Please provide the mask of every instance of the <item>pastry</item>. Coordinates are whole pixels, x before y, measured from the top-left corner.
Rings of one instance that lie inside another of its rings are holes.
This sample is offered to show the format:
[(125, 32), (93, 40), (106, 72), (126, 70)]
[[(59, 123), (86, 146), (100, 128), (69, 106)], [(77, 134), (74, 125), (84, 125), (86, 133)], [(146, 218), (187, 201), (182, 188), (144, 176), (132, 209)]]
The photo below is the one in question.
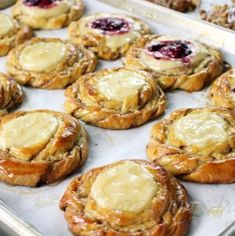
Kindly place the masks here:
[(138, 126), (158, 116), (164, 112), (166, 105), (166, 98), (162, 91), (149, 73), (142, 71), (123, 68), (106, 69), (92, 74), (88, 74), (81, 77), (65, 91), (65, 97), (66, 95), (65, 107), (66, 111), (76, 117), (90, 124), (104, 128), (111, 129), (126, 129), (131, 127)]
[(223, 107), (230, 109), (235, 109), (235, 69), (232, 69), (227, 72), (223, 74), (213, 82), (213, 83), (210, 90), (209, 97), (213, 105)]
[(3, 9), (8, 7), (14, 4), (15, 4), (16, 0), (1, 0), (0, 3), (0, 9)]
[(223, 55), (217, 50), (208, 46), (195, 41), (182, 39), (170, 36), (150, 35), (146, 35), (137, 40), (127, 53), (124, 61), (127, 67), (149, 71), (154, 75), (163, 89), (174, 89), (179, 88), (188, 91), (199, 91), (204, 85), (204, 84), (209, 82), (222, 73), (223, 69)]
[(232, 111), (224, 108), (214, 107), (208, 108), (184, 109), (173, 112), (168, 119), (163, 120), (155, 125), (152, 130), (150, 142), (147, 147), (147, 154), (150, 160), (156, 164), (162, 166), (176, 176), (185, 180), (202, 183), (230, 183), (235, 182), (235, 160), (234, 156), (235, 146), (235, 113)]
[(53, 89), (61, 89), (74, 82), (80, 75), (91, 72), (96, 68), (97, 60), (94, 54), (86, 49), (82, 46), (64, 40), (53, 38), (33, 38), (33, 39), (17, 47), (10, 52), (7, 59), (7, 67), (10, 74), (22, 85), (27, 85), (38, 88)]
[(23, 100), (24, 97), (23, 92), (20, 86), (9, 76), (5, 74), (1, 73), (0, 74), (0, 114), (4, 114), (7, 110), (11, 109), (21, 104)]
[(45, 183), (52, 183), (71, 173), (74, 169), (79, 167), (83, 164), (87, 157), (88, 153), (87, 135), (84, 129), (75, 118), (63, 113), (46, 110), (34, 110), (36, 111), (22, 112), (14, 112), (0, 118), (0, 181), (13, 185), (34, 186)]
[(201, 19), (205, 20), (212, 23), (223, 27), (228, 28), (232, 30), (235, 30), (235, 5), (223, 4), (225, 5), (214, 5), (212, 9), (210, 11), (202, 10), (200, 11)]
[(33, 37), (33, 31), (27, 26), (20, 25), (16, 20), (13, 20), (8, 16), (4, 14), (0, 13), (0, 20), (1, 24), (0, 31), (0, 56), (5, 56), (11, 49), (28, 40)]
[(63, 197), (60, 202), (60, 207), (65, 213), (65, 217), (69, 225), (69, 229), (74, 235), (85, 236), (97, 235), (102, 236), (108, 235), (117, 236), (174, 236), (184, 236), (191, 220), (191, 209), (186, 190), (178, 181), (159, 166), (155, 166), (146, 161), (138, 160), (125, 160), (91, 170), (81, 176), (75, 178), (70, 184), (65, 192)]
[(83, 14), (84, 10), (84, 6), (82, 0), (72, 0), (74, 1), (68, 0), (18, 0), (12, 9), (12, 13), (13, 17), (17, 19), (24, 24), (28, 25), (35, 29), (57, 29), (62, 28), (69, 25), (73, 21), (78, 20)]
[(69, 27), (69, 35), (71, 40), (79, 44), (81, 44), (90, 49), (97, 54), (99, 58), (109, 60), (117, 59), (125, 54), (132, 43), (139, 37), (150, 32), (149, 27), (145, 23), (138, 19), (130, 16), (107, 13), (100, 13), (81, 18), (79, 21), (71, 23)]
[(166, 7), (182, 12), (187, 12), (195, 10), (195, 9), (199, 4), (200, 0), (147, 0), (147, 1), (155, 3), (163, 6)]

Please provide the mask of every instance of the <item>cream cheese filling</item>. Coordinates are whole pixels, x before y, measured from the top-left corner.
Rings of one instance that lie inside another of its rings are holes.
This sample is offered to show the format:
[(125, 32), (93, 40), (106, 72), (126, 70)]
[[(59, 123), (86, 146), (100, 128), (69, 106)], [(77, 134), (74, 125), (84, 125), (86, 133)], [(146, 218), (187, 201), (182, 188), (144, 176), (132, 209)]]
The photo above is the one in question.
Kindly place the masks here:
[(120, 101), (122, 101), (130, 97), (135, 96), (138, 92), (145, 84), (146, 83), (142, 75), (132, 71), (117, 71), (102, 77), (97, 81), (97, 86), (98, 90), (102, 95), (111, 100)]
[(5, 35), (13, 29), (14, 25), (12, 21), (9, 16), (2, 14), (0, 14), (0, 37), (1, 37)]
[(58, 129), (58, 121), (56, 117), (50, 114), (44, 113), (40, 113), (36, 112), (21, 116), (6, 123), (2, 128), (0, 132), (0, 148), (4, 150), (9, 149), (11, 154), (17, 158), (21, 158), (27, 160), (29, 160), (32, 156), (36, 154), (48, 143), (50, 139)]
[(158, 189), (158, 186), (155, 181), (152, 175), (148, 172), (146, 168), (142, 166), (131, 161), (125, 161), (125, 162), (113, 167), (111, 167), (103, 171), (98, 175), (91, 188), (91, 194), (92, 198), (96, 201), (99, 206), (105, 209), (124, 211), (135, 213), (138, 213), (146, 209), (151, 203)]
[[(178, 59), (174, 59), (170, 60), (157, 59), (146, 50), (148, 49), (143, 49), (141, 52), (140, 57), (142, 62), (147, 66), (153, 70), (157, 72), (162, 72), (178, 68), (183, 68), (189, 66), (197, 65), (205, 59), (205, 57), (209, 55), (207, 48), (203, 45), (194, 41), (192, 41), (193, 47), (193, 53), (186, 58), (189, 58), (189, 63), (187, 64), (182, 61), (184, 60)], [(179, 40), (179, 39), (167, 36), (163, 36), (159, 38), (157, 39), (159, 40), (154, 40), (147, 45), (147, 47), (154, 45), (155, 42), (171, 40)]]
[[(87, 17), (87, 19), (82, 22), (81, 23), (79, 29), (79, 34), (84, 36), (90, 33), (94, 33), (103, 35), (105, 38), (105, 42), (110, 49), (114, 50), (128, 43), (130, 43), (136, 40), (141, 34), (141, 24), (133, 19), (125, 16), (109, 14), (101, 14), (103, 15)], [(104, 35), (99, 29), (95, 29), (88, 27), (89, 23), (97, 19), (102, 18), (106, 18), (104, 17), (108, 17), (112, 18), (115, 17), (120, 18), (124, 18), (130, 23), (131, 27), (130, 31), (126, 33), (123, 33), (115, 35)]]
[(21, 8), (23, 12), (23, 14), (30, 16), (33, 18), (48, 18), (60, 15), (61, 14), (68, 12), (70, 8), (73, 1), (69, 0), (62, 0), (64, 1), (59, 1), (55, 3), (57, 5), (50, 7), (52, 8), (40, 8), (36, 6), (28, 6), (24, 4), (21, 5)]
[(187, 145), (202, 149), (221, 143), (225, 142), (228, 138), (228, 126), (227, 122), (218, 115), (212, 112), (198, 112), (196, 113), (192, 113), (176, 121), (173, 126), (173, 131), (176, 138)]
[(54, 66), (62, 60), (66, 52), (66, 47), (64, 43), (60, 42), (38, 42), (31, 45), (25, 47), (22, 51), (19, 58), (19, 62), (23, 69), (26, 70), (36, 72), (42, 72), (48, 68)]

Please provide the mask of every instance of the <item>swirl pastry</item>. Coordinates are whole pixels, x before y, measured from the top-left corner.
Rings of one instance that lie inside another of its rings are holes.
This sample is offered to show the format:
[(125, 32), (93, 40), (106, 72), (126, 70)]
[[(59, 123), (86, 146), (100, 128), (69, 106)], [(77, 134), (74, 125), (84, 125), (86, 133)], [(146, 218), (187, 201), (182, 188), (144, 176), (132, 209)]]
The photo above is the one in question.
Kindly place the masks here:
[(224, 108), (214, 107), (209, 108), (187, 109), (178, 110), (172, 113), (169, 118), (158, 123), (152, 128), (151, 140), (147, 147), (147, 153), (150, 160), (162, 166), (176, 176), (189, 181), (204, 183), (230, 183), (235, 182), (235, 160), (234, 156), (235, 144), (235, 113)]
[(164, 90), (169, 88), (174, 89), (179, 88), (188, 91), (196, 91), (201, 90), (205, 83), (209, 82), (222, 73), (223, 69), (223, 56), (219, 51), (208, 46), (195, 41), (181, 39), (169, 36), (150, 35), (146, 35), (137, 40), (129, 50), (124, 61), (127, 66), (133, 68), (149, 71), (154, 75)]
[(11, 49), (28, 40), (33, 37), (33, 31), (27, 26), (19, 25), (19, 23), (15, 20), (13, 20), (8, 16), (4, 14), (0, 13), (0, 20), (1, 24), (0, 29), (0, 56), (5, 56)]
[(79, 44), (82, 44), (90, 49), (97, 54), (99, 58), (109, 60), (117, 59), (125, 54), (132, 43), (138, 38), (142, 35), (149, 33), (150, 31), (149, 27), (145, 23), (138, 19), (130, 16), (107, 13), (100, 13), (81, 18), (79, 21), (71, 23), (69, 27), (69, 35), (71, 40)]
[(71, 173), (76, 167), (80, 167), (86, 159), (88, 154), (87, 133), (77, 120), (69, 115), (63, 113), (45, 110), (35, 110), (37, 111), (23, 112), (14, 112), (0, 118), (0, 181), (14, 185), (35, 186), (44, 183), (52, 183)]
[(68, 0), (18, 0), (14, 6), (12, 10), (13, 17), (17, 19), (22, 23), (30, 26), (35, 29), (57, 29), (62, 28), (69, 25), (73, 21), (78, 20), (83, 14), (84, 10), (84, 6), (81, 0), (72, 0), (74, 1)]
[(163, 6), (166, 7), (182, 12), (187, 12), (195, 10), (195, 9), (198, 5), (200, 1), (201, 0), (147, 0), (147, 1), (155, 3)]
[(65, 213), (65, 217), (69, 225), (69, 229), (74, 235), (87, 236), (96, 235), (103, 236), (107, 235), (118, 236), (141, 236), (145, 235), (152, 236), (156, 235), (167, 236), (184, 236), (191, 220), (191, 209), (186, 190), (178, 181), (159, 166), (155, 166), (146, 161), (138, 160), (125, 160), (91, 170), (81, 176), (74, 179), (68, 187), (63, 197), (60, 202), (60, 207)]
[(13, 108), (21, 104), (23, 100), (24, 97), (23, 92), (20, 86), (9, 76), (5, 74), (1, 73), (0, 74), (0, 114), (4, 114), (6, 109), (7, 110), (8, 110)]
[(53, 38), (33, 38), (33, 39), (17, 47), (10, 52), (7, 59), (7, 67), (10, 74), (22, 85), (28, 85), (36, 88), (55, 89), (61, 89), (74, 82), (80, 75), (91, 72), (96, 68), (97, 60), (94, 54), (83, 47), (64, 40)]
[(3, 9), (8, 7), (12, 5), (17, 1), (15, 0), (1, 0), (0, 5), (0, 9)]
[(227, 72), (223, 74), (213, 82), (213, 83), (210, 90), (209, 97), (213, 105), (223, 107), (230, 109), (235, 109), (235, 69), (232, 69)]
[(65, 93), (66, 98), (65, 107), (66, 111), (76, 117), (90, 124), (104, 128), (111, 129), (126, 129), (131, 127), (138, 126), (158, 116), (164, 112), (166, 105), (166, 98), (162, 91), (150, 74), (146, 72), (123, 68), (116, 68), (112, 69), (107, 69), (91, 74), (85, 75), (79, 78), (75, 83), (68, 87)]

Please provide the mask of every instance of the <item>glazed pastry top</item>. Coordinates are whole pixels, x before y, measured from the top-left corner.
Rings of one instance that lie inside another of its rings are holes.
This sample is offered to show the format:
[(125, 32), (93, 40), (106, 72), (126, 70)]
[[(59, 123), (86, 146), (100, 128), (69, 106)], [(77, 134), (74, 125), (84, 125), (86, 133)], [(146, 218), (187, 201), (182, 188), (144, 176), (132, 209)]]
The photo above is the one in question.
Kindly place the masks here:
[(78, 29), (80, 35), (83, 36), (90, 33), (95, 33), (96, 35), (100, 35), (105, 36), (107, 46), (113, 49), (119, 48), (121, 46), (126, 43), (132, 42), (138, 38), (141, 34), (142, 27), (140, 22), (130, 17), (126, 16), (110, 14), (106, 13), (107, 14), (98, 14), (89, 16), (84, 18), (80, 23)]
[(138, 213), (149, 207), (151, 203), (153, 198), (156, 194), (157, 189), (157, 185), (153, 177), (148, 170), (144, 167), (135, 163), (130, 161), (126, 161), (116, 166), (111, 167), (102, 171), (97, 177), (91, 188), (91, 194), (92, 198), (96, 201), (99, 206), (105, 209), (110, 210), (124, 211), (134, 213)]
[(186, 66), (195, 66), (201, 63), (209, 53), (206, 47), (203, 45), (194, 41), (189, 41), (176, 38), (168, 36), (162, 36), (154, 39), (148, 43), (142, 51), (140, 57), (145, 64), (153, 70), (159, 72), (163, 72), (172, 69), (182, 68)]
[(66, 49), (66, 47), (64, 43), (60, 42), (38, 42), (31, 45), (26, 46), (22, 51), (20, 55), (19, 62), (23, 69), (26, 70), (36, 72), (41, 72), (53, 66), (54, 66), (62, 60), (65, 55)]

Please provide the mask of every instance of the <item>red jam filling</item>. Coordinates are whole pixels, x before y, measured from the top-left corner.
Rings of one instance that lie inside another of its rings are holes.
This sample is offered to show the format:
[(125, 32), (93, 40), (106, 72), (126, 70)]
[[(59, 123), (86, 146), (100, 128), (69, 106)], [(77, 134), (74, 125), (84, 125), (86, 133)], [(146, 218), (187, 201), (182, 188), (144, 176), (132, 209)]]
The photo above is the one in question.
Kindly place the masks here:
[(90, 23), (91, 28), (100, 30), (105, 34), (111, 35), (120, 34), (126, 33), (130, 31), (130, 26), (129, 22), (124, 19), (120, 18), (113, 18), (105, 17), (107, 18), (102, 18), (94, 20), (91, 24)]
[(157, 59), (170, 60), (180, 59), (185, 63), (189, 63), (189, 57), (192, 53), (192, 45), (191, 43), (186, 41), (175, 40), (173, 41), (161, 41), (150, 46), (146, 49)]
[(62, 0), (24, 0), (24, 4), (31, 7), (31, 6), (35, 6), (41, 8), (50, 8), (54, 6), (56, 4), (54, 3)]

